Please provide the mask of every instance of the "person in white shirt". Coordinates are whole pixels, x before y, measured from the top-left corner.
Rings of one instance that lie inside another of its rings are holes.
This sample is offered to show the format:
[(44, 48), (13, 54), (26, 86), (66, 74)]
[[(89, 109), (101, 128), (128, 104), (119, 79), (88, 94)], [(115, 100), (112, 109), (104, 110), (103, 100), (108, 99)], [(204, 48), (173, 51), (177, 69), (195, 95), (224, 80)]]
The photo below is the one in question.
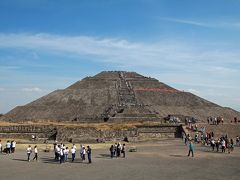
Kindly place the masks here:
[(226, 143), (224, 139), (223, 138), (221, 143), (222, 147), (222, 152), (224, 152), (225, 154), (226, 144)]
[(17, 142), (13, 140), (11, 146), (11, 153), (14, 153), (15, 151), (16, 143)]
[(55, 155), (55, 159), (57, 162), (58, 158), (58, 144), (55, 144), (54, 149)]
[(64, 162), (64, 149), (62, 147), (60, 150), (59, 156), (60, 154), (60, 164)]
[(6, 146), (6, 153), (9, 155), (11, 152), (11, 145), (10, 141), (7, 141)]
[(32, 152), (31, 146), (29, 145), (26, 151), (27, 151), (27, 158), (29, 159), (27, 159), (30, 163), (30, 156)]
[(80, 148), (80, 155), (82, 161), (83, 159), (83, 145), (81, 143)]
[(69, 150), (67, 146), (66, 149), (64, 149), (65, 163), (68, 159)]
[(2, 153), (2, 144), (0, 139), (0, 153)]
[(56, 151), (57, 159), (55, 160), (59, 161), (60, 159), (60, 154), (61, 148), (60, 147), (62, 146), (58, 145), (56, 148)]
[(35, 154), (33, 160), (35, 160), (35, 158), (37, 162), (38, 160), (38, 150), (36, 145), (34, 148), (34, 152)]
[(83, 145), (82, 156), (82, 161), (85, 161), (86, 151), (86, 149)]
[(214, 151), (215, 145), (215, 140), (213, 138), (211, 141), (212, 151)]
[(71, 150), (72, 156), (72, 163), (75, 159), (76, 150), (73, 146)]

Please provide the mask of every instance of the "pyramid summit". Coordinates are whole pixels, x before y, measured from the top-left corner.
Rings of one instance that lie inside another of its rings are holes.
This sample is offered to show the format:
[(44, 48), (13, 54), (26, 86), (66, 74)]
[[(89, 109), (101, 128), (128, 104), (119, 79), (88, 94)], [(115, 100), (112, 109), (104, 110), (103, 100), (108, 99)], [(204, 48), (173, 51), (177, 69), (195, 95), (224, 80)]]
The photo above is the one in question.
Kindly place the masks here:
[(92, 77), (87, 77), (62, 90), (57, 90), (30, 103), (23, 106), (19, 106), (4, 115), (1, 119), (5, 120), (15, 122), (44, 120), (62, 122), (68, 121), (73, 122), (112, 122), (135, 121), (140, 121), (161, 120), (169, 115), (173, 115), (193, 117), (201, 121), (206, 121), (207, 117), (211, 116), (222, 117), (227, 121), (231, 120), (235, 117), (239, 117), (240, 113), (230, 108), (225, 108), (206, 100), (191, 93), (177, 90), (153, 78), (143, 76), (135, 72), (117, 71), (104, 71)]

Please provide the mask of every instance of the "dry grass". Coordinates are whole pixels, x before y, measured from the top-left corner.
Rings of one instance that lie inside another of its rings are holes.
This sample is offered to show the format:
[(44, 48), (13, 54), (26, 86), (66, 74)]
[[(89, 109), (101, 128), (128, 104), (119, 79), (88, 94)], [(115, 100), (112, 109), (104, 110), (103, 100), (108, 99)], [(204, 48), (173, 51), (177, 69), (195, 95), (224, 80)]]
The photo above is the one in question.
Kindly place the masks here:
[(0, 121), (0, 126), (7, 126), (20, 125), (17, 123), (13, 123), (4, 121)]
[(131, 122), (113, 123), (81, 123), (65, 122), (65, 123), (53, 121), (39, 120), (35, 120), (37, 121), (25, 121), (22, 123), (17, 123), (2, 121), (0, 121), (0, 126), (11, 126), (28, 125), (32, 125), (41, 126), (45, 125), (54, 126), (59, 126), (67, 128), (93, 128), (99, 130), (125, 130), (133, 128), (136, 128), (136, 126), (143, 125), (149, 126), (160, 125), (161, 123), (162, 122), (144, 121), (146, 122), (137, 121)]

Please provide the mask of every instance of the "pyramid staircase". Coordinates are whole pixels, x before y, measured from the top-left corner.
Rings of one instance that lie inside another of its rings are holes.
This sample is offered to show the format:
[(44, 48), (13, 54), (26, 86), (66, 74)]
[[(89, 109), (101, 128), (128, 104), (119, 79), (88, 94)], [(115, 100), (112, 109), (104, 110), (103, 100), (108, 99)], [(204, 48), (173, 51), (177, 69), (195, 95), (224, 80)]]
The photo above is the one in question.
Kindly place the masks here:
[(145, 106), (144, 104), (138, 103), (137, 99), (136, 98), (135, 93), (130, 82), (125, 76), (124, 72), (119, 72), (119, 78), (117, 86), (118, 96), (118, 104), (116, 105), (110, 105), (107, 107), (102, 115), (102, 119), (103, 118), (105, 122), (108, 121), (112, 122), (117, 121), (115, 122), (126, 121), (139, 121), (143, 120), (146, 121), (159, 120), (156, 113), (155, 112), (150, 110), (150, 107)]

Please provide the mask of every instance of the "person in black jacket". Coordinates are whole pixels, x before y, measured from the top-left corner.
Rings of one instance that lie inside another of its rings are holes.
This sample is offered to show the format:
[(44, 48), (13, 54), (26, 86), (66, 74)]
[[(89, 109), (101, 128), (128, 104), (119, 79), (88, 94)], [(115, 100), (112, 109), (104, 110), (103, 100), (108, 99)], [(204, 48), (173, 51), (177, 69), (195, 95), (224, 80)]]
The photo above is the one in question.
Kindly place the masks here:
[(110, 153), (112, 159), (114, 155), (114, 146), (112, 144), (109, 150), (110, 150)]
[(91, 150), (90, 146), (87, 146), (87, 150), (88, 160), (89, 163), (92, 163), (91, 156)]

